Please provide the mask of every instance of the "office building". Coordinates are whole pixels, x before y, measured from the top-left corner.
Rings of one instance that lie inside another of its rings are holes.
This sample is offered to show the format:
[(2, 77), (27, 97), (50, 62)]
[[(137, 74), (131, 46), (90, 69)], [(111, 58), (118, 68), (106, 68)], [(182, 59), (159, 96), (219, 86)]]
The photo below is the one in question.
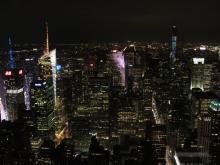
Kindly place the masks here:
[(204, 69), (205, 59), (203, 58), (193, 58), (191, 69), (191, 87), (190, 87), (191, 89), (196, 88), (200, 88), (198, 89), (204, 90), (203, 77), (204, 79)]
[(210, 164), (215, 165), (216, 165), (220, 164), (220, 160), (219, 156), (220, 150), (220, 141), (219, 137), (220, 133), (220, 124), (219, 126), (220, 118), (220, 103), (219, 99), (216, 99), (211, 102), (209, 111), (211, 118), (211, 122), (210, 139), (210, 147), (209, 151), (210, 159)]
[(178, 27), (174, 26), (172, 28), (172, 32), (171, 47), (171, 52), (170, 59), (172, 64), (174, 64), (176, 60), (177, 48), (177, 28)]
[(23, 69), (19, 69), (13, 68), (15, 69), (8, 69), (4, 71), (3, 77), (4, 85), (6, 89), (6, 101), (8, 114), (8, 118), (10, 121), (14, 121), (17, 120), (18, 106), (20, 104), (24, 104), (24, 73)]
[(37, 80), (33, 82), (32, 81), (31, 90), (31, 110), (34, 111), (35, 115), (35, 119), (36, 125), (37, 134), (41, 137), (46, 138), (46, 137), (53, 138), (55, 133), (54, 130), (54, 102), (53, 85), (43, 80)]

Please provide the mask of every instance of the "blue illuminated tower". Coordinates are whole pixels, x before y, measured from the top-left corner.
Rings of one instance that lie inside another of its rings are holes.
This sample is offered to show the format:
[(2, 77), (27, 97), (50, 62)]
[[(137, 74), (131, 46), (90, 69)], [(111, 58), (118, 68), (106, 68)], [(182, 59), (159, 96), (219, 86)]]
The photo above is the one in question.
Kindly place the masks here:
[(9, 38), (9, 53), (10, 57), (9, 62), (9, 68), (12, 69), (14, 68), (13, 59), (12, 45), (12, 43), (10, 37)]
[(176, 60), (176, 54), (177, 40), (177, 27), (176, 26), (172, 26), (172, 45), (171, 49), (173, 50), (171, 50), (170, 59), (172, 64), (174, 64)]

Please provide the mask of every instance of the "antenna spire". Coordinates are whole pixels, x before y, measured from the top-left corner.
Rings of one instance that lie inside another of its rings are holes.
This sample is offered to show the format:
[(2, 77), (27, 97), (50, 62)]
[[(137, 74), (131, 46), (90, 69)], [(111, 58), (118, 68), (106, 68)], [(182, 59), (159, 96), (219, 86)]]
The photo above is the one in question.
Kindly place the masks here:
[(48, 22), (45, 22), (45, 39), (44, 43), (45, 41), (44, 46), (44, 54), (49, 54), (49, 40), (48, 27)]

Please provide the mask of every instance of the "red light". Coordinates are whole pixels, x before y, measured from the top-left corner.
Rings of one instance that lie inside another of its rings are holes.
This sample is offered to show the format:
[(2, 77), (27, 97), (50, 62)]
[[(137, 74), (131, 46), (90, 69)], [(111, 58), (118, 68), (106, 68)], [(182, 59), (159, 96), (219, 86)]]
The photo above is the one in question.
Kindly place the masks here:
[(23, 74), (23, 70), (21, 68), (19, 71), (19, 75), (22, 75)]
[(90, 67), (93, 67), (95, 65), (92, 63), (91, 62)]
[(6, 71), (5, 74), (5, 76), (11, 76), (12, 74), (12, 72), (10, 71)]

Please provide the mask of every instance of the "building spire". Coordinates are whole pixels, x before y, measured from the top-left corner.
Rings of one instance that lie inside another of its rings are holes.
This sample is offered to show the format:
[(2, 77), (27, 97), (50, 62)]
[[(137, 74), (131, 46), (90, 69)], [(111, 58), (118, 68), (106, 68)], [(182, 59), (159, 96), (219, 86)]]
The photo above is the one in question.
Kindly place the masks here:
[(9, 36), (9, 68), (12, 69), (14, 68), (13, 60), (13, 56), (12, 45), (11, 39)]
[(49, 54), (49, 40), (48, 27), (48, 22), (45, 22), (45, 35), (44, 48), (44, 54)]

